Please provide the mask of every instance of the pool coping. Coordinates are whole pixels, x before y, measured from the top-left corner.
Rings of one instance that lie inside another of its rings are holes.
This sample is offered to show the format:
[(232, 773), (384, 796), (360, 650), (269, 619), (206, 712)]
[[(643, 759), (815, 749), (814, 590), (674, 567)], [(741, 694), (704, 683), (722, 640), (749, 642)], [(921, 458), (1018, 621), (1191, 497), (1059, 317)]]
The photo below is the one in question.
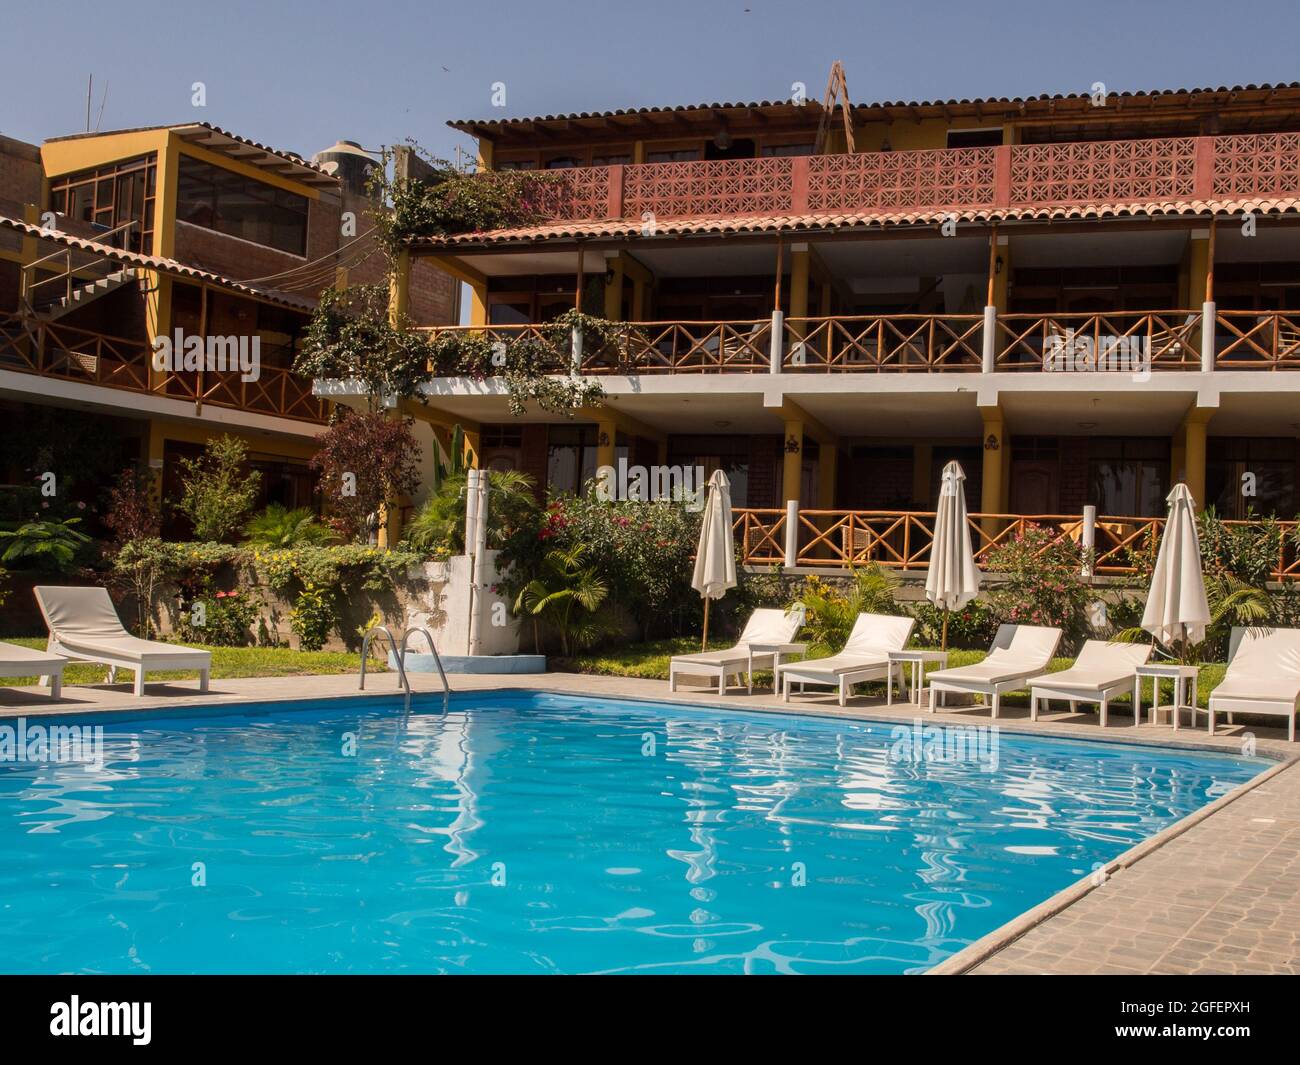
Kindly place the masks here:
[[(456, 689), (452, 696), (530, 692), (565, 697), (584, 695), (615, 698), (649, 705), (690, 707), (893, 726), (918, 720), (937, 725), (992, 725), (1009, 735), (1124, 744), (1130, 746), (1224, 754), (1241, 753), (1225, 734), (1210, 742), (1200, 729), (1161, 732), (1160, 737), (1131, 736), (1132, 726), (1101, 729), (1081, 735), (1080, 726), (1040, 719), (1034, 722), (961, 713), (929, 713), (917, 703), (849, 707), (781, 701), (775, 693), (740, 698), (697, 687), (676, 692), (628, 691), (655, 682), (642, 679), (554, 673), (540, 676), (481, 676)], [(1143, 860), (1300, 762), (1300, 746), (1263, 736), (1252, 754), (1273, 763), (1252, 778), (1121, 853), (1097, 870), (1062, 889), (927, 970), (924, 975), (966, 975), (1034, 929), (1041, 926), (1108, 882), (1111, 877)], [(290, 703), (306, 700), (353, 700), (402, 695), (393, 689), (331, 690), (303, 693), (302, 682), (325, 677), (255, 678), (285, 682), (286, 691), (201, 693), (185, 687), (185, 718), (208, 709), (216, 713), (245, 704)], [(0, 707), (0, 722), (15, 717), (74, 718), (83, 715), (125, 719), (164, 716), (176, 706), (174, 694), (135, 699), (123, 693), (122, 703), (76, 708), (56, 703)], [(419, 684), (413, 694), (420, 704), (442, 693), (440, 689)], [(355, 679), (356, 674), (335, 674), (328, 678), (335, 684)], [(565, 683), (588, 683), (586, 690), (566, 688)]]

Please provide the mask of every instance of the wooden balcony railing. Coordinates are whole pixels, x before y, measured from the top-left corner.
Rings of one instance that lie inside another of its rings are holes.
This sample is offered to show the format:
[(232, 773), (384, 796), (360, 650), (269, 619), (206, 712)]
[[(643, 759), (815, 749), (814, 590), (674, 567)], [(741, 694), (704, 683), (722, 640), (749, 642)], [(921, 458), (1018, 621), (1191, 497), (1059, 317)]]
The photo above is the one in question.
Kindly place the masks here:
[(271, 356), (265, 348), (258, 381), (242, 382), (238, 373), (206, 374), (180, 372), (151, 376), (152, 351), (146, 343), (15, 315), (0, 315), (0, 368), (135, 392), (198, 401), (216, 406), (323, 424), (327, 415), (326, 402), (312, 395), (312, 382), (281, 366), (267, 364)]
[[(911, 571), (928, 569), (935, 522), (934, 512), (798, 509), (797, 516), (795, 565), (830, 569), (846, 569), (874, 562), (891, 569)], [(1165, 518), (1100, 516), (1094, 525), (1093, 573), (1115, 576), (1133, 573), (1135, 556), (1155, 553)], [(1053, 542), (1081, 543), (1085, 523), (1082, 515), (1026, 515), (969, 513), (968, 522), (977, 563), (984, 567), (996, 548), (1017, 538), (1032, 524), (1053, 531)], [(745, 564), (757, 566), (785, 564), (788, 512), (782, 509), (738, 508), (733, 512), (734, 530)], [(1280, 552), (1271, 574), (1274, 580), (1300, 580), (1300, 559), (1295, 540), (1296, 522), (1278, 522), (1282, 532)], [(1232, 527), (1254, 524), (1249, 522), (1225, 522)]]
[[(1109, 372), (1144, 379), (1148, 372), (1201, 371), (1203, 316), (1201, 309), (1086, 314), (1014, 314), (994, 316), (989, 372)], [(985, 369), (984, 315), (895, 315), (781, 318), (780, 373), (978, 373)], [(612, 323), (613, 340), (601, 347), (589, 338), (583, 341), (581, 368), (587, 374), (755, 373), (772, 371), (774, 319)], [(1300, 312), (1218, 311), (1215, 316), (1215, 370), (1300, 369)], [(429, 333), (479, 334), (506, 344), (523, 337), (549, 346), (558, 365), (570, 365), (572, 352), (567, 335), (560, 341), (546, 325), (434, 327)]]
[(844, 154), (815, 156), (622, 165), (551, 171), (541, 193), (546, 219), (560, 221), (827, 214), (883, 215), (951, 209), (1118, 205), (1300, 195), (1300, 132), (1238, 135)]

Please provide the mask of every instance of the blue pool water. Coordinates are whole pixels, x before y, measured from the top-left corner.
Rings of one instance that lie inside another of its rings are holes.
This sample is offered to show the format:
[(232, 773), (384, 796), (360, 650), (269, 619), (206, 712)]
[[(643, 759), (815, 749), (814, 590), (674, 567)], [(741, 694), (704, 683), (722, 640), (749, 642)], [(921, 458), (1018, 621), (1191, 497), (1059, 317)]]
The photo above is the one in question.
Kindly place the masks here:
[(423, 972), (898, 973), (923, 971), (1149, 836), (1264, 769), (1264, 759), (999, 734), (963, 761), (909, 760), (894, 726), (523, 693), (459, 696), (444, 718), (439, 699), (404, 714), (396, 697), (276, 705), (170, 718), (97, 719), (106, 730), (104, 766), (0, 764), (0, 972)]

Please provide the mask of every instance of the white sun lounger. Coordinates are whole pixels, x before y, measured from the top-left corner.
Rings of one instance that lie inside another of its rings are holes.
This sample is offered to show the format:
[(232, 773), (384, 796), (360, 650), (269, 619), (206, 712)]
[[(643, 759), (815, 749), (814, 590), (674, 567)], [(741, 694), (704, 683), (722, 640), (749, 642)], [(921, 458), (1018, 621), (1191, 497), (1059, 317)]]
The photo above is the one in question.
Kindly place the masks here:
[(134, 637), (123, 627), (106, 589), (102, 587), (64, 587), (40, 586), (33, 589), (50, 633), (47, 650), (69, 659), (106, 664), (113, 670), (124, 668), (134, 670), (134, 694), (142, 697), (146, 673), (167, 670), (197, 670), (200, 674), (199, 691), (207, 692), (211, 667), (211, 654), (205, 651)]
[[(1069, 700), (1072, 713), (1078, 702), (1099, 703), (1100, 725), (1106, 727), (1109, 701), (1114, 695), (1133, 688), (1137, 667), (1148, 661), (1152, 646), (1148, 643), (1126, 643), (1090, 640), (1083, 646), (1074, 664), (1064, 671), (1039, 675), (1027, 681), (1031, 691), (1031, 720), (1037, 720), (1039, 699)], [(1139, 724), (1135, 710), (1135, 725)]]
[(786, 611), (774, 608), (762, 608), (754, 610), (736, 645), (728, 649), (675, 656), (670, 660), (670, 691), (677, 691), (677, 676), (703, 677), (716, 680), (719, 694), (724, 694), (729, 677), (746, 676), (749, 693), (753, 691), (753, 671), (760, 668), (774, 668), (780, 665), (783, 656), (805, 653), (807, 644), (792, 642), (803, 622), (803, 613), (799, 610)]
[(980, 663), (937, 671), (929, 674), (930, 690), (930, 712), (936, 712), (936, 693), (949, 691), (984, 695), (991, 698), (992, 717), (998, 718), (1001, 694), (1024, 688), (1028, 679), (1044, 672), (1049, 665), (1062, 636), (1060, 628), (1003, 624), (998, 630), (988, 656)]
[(1214, 733), (1216, 712), (1226, 713), (1231, 725), (1234, 713), (1287, 716), (1289, 741), (1296, 740), (1296, 713), (1300, 705), (1300, 629), (1236, 628), (1232, 629), (1227, 669), (1224, 679), (1211, 693), (1208, 704), (1210, 733)]
[(51, 700), (60, 700), (63, 674), (67, 659), (61, 656), (5, 642), (0, 642), (0, 677), (22, 677), (36, 675), (49, 684)]
[(889, 679), (892, 666), (890, 654), (905, 647), (915, 623), (915, 618), (864, 613), (859, 615), (842, 651), (832, 657), (779, 666), (776, 677), (784, 700), (789, 702), (792, 683), (809, 684), (838, 688), (838, 704), (845, 707), (848, 695), (855, 683), (876, 679)]

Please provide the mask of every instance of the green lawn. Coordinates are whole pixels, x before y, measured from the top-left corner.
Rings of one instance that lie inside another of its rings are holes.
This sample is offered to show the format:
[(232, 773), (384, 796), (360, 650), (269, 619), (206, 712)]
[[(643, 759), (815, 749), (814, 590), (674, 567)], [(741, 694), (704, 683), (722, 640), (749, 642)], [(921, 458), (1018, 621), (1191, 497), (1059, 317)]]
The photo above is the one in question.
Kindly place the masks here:
[[(205, 647), (213, 656), (212, 680), (222, 679), (351, 673), (359, 668), (359, 655), (351, 652), (310, 652), (281, 648), (242, 647)], [(107, 667), (94, 664), (73, 663), (64, 668), (64, 684), (95, 684), (105, 682)], [(149, 681), (197, 679), (196, 671), (164, 671), (149, 674)], [(8, 642), (40, 650), (46, 649), (45, 637), (11, 638)], [(27, 686), (36, 684), (38, 678), (33, 677), (3, 678), (3, 686)], [(386, 662), (371, 659), (367, 670), (386, 670)], [(131, 670), (118, 670), (118, 681), (134, 679)]]
[[(674, 655), (692, 653), (700, 650), (699, 640), (690, 638), (678, 638), (623, 646), (615, 651), (564, 658), (554, 657), (549, 660), (551, 670), (650, 679), (667, 680), (669, 660)], [(1208, 664), (1201, 667), (1198, 689), (1198, 701), (1201, 706), (1207, 706), (1208, 694), (1222, 681), (1225, 668), (1223, 664)], [(953, 649), (950, 653), (949, 665), (953, 667), (976, 663), (987, 655), (984, 651)], [(1028, 691), (1020, 691), (1006, 694), (1002, 700), (1008, 705), (1028, 705)], [(858, 694), (884, 694), (883, 682), (858, 685)], [(1050, 664), (1049, 671), (1056, 672), (1067, 668), (1074, 660), (1067, 658), (1057, 658)], [(756, 686), (771, 687), (772, 676), (771, 671), (755, 675)], [(1132, 696), (1124, 695), (1113, 700), (1112, 705), (1130, 705)], [(732, 645), (728, 642), (710, 643), (710, 648), (724, 648)], [(1144, 692), (1144, 706), (1150, 706), (1150, 691), (1148, 687)], [(1170, 688), (1167, 682), (1164, 686), (1164, 701), (1168, 701)], [(930, 664), (927, 670), (938, 667)]]

